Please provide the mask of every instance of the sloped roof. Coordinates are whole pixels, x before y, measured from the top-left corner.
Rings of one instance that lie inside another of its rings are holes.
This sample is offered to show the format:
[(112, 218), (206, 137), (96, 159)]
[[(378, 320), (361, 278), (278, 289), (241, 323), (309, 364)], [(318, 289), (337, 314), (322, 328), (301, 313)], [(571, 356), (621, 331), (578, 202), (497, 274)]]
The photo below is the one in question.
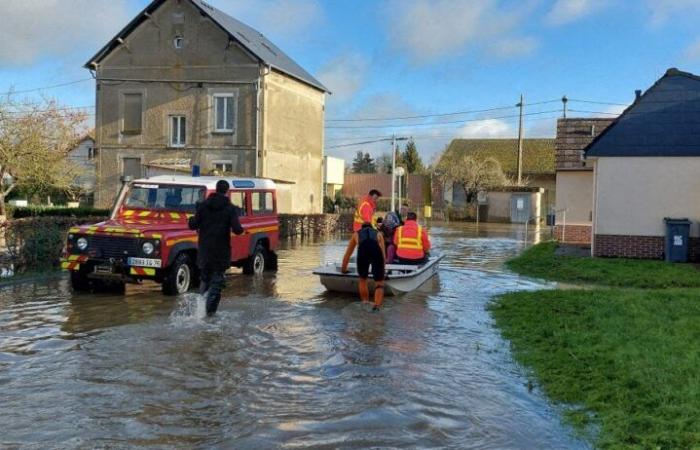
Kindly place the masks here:
[[(324, 85), (305, 70), (268, 39), (261, 33), (201, 0), (187, 0), (226, 32), (234, 40), (265, 64), (278, 71), (288, 75), (324, 92), (330, 92)], [(98, 63), (114, 49), (119, 44), (118, 40), (126, 37), (148, 17), (146, 16), (160, 7), (166, 0), (153, 0), (149, 5), (83, 66), (89, 69), (93, 63)]]
[[(518, 139), (454, 139), (447, 148), (446, 154), (458, 153), (471, 155), (478, 158), (492, 157), (499, 161), (505, 174), (517, 174)], [(523, 174), (538, 175), (555, 173), (555, 139), (523, 139)]]
[(669, 69), (664, 75), (618, 117), (615, 122), (593, 141), (586, 149), (586, 157), (635, 156), (700, 156), (700, 77), (674, 69)]

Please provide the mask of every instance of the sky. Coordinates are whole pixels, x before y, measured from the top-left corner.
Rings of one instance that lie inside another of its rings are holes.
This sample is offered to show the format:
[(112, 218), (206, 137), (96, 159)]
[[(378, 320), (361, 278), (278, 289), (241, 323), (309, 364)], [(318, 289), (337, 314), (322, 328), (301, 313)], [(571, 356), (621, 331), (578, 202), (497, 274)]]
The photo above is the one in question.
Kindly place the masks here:
[[(211, 4), (259, 30), (333, 91), (326, 99), (325, 153), (351, 160), (359, 149), (377, 155), (391, 151), (387, 141), (353, 145), (392, 136), (413, 137), (424, 160), (430, 163), (453, 138), (516, 138), (518, 133), (518, 101), (524, 95), (524, 137), (553, 137), (562, 111), (561, 96), (568, 96), (568, 117), (589, 116), (613, 117), (633, 100), (635, 89), (647, 90), (669, 67), (700, 74), (700, 0), (225, 0), (207, 0)], [(94, 106), (95, 86), (83, 64), (150, 2), (146, 0), (0, 0), (0, 94), (13, 90), (20, 96), (32, 99), (53, 98), (64, 106)]]

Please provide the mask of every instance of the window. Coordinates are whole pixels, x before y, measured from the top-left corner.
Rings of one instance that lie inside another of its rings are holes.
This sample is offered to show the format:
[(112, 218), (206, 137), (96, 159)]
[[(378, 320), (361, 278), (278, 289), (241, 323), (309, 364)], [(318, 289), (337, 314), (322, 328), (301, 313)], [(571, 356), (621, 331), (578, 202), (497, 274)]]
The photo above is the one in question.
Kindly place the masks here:
[(88, 150), (88, 160), (93, 160), (97, 158), (99, 154), (98, 149), (95, 147), (89, 147)]
[(184, 147), (186, 142), (186, 120), (185, 116), (170, 116), (170, 147)]
[(176, 36), (173, 41), (174, 48), (177, 49), (182, 49), (184, 45), (184, 40), (182, 36)]
[(203, 187), (146, 184), (137, 183), (132, 186), (125, 202), (126, 207), (150, 209), (165, 209), (173, 211), (186, 211), (191, 212), (195, 211), (197, 202), (203, 200), (205, 191)]
[(246, 196), (244, 192), (237, 192), (233, 191), (231, 194), (231, 201), (233, 205), (239, 208), (239, 216), (247, 216), (247, 209), (245, 201)]
[(234, 130), (235, 109), (234, 94), (214, 94), (215, 112), (215, 132), (228, 132), (232, 133)]
[(123, 112), (124, 112), (122, 132), (124, 134), (132, 134), (137, 135), (142, 133), (142, 119), (143, 97), (139, 92), (135, 94), (124, 94), (123, 98), (124, 102)]
[(259, 215), (270, 214), (274, 212), (273, 196), (271, 192), (252, 192), (252, 207), (253, 215)]
[(126, 177), (127, 176), (132, 178), (130, 179), (136, 179), (141, 178), (143, 174), (142, 169), (141, 158), (123, 158), (123, 166), (122, 175)]
[(232, 161), (213, 161), (213, 169), (217, 171), (220, 174), (226, 174), (233, 173), (233, 165)]

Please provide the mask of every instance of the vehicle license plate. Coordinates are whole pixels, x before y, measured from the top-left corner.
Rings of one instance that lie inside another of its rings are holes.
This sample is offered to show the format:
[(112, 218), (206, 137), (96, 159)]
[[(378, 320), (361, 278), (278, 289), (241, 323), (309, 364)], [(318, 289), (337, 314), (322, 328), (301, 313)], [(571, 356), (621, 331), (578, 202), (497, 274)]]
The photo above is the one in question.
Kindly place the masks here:
[(110, 265), (99, 265), (94, 267), (94, 273), (99, 274), (112, 274), (113, 272), (113, 267)]
[(156, 268), (161, 268), (161, 260), (159, 259), (137, 258), (133, 257), (129, 257), (127, 261), (129, 266), (149, 267)]

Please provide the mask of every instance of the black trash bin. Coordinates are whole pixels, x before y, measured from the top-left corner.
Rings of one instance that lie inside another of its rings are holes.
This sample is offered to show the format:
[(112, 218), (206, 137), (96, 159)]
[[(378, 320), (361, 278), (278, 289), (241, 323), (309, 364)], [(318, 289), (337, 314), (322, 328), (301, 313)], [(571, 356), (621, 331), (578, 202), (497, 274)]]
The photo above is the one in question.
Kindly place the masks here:
[(689, 233), (691, 222), (686, 218), (681, 219), (663, 218), (666, 226), (665, 247), (665, 260), (671, 262), (688, 262), (689, 256), (689, 247), (688, 243)]

